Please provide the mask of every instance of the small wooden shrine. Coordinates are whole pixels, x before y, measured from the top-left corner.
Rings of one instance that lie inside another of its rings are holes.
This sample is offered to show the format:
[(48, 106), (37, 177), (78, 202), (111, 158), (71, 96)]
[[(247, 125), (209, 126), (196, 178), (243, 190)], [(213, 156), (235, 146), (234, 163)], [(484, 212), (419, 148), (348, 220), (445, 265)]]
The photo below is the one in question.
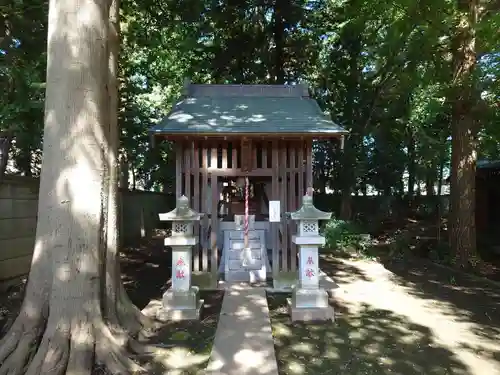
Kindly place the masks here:
[[(256, 249), (260, 246), (265, 249), (274, 274), (280, 271), (295, 271), (297, 267), (297, 249), (290, 239), (297, 232), (296, 223), (288, 219), (285, 213), (297, 210), (308, 186), (312, 186), (313, 167), (312, 154), (313, 140), (323, 138), (342, 140), (347, 132), (325, 116), (315, 100), (310, 97), (308, 88), (303, 85), (229, 85), (187, 84), (183, 96), (165, 119), (149, 130), (155, 142), (165, 140), (173, 142), (176, 152), (176, 197), (183, 195), (189, 198), (190, 205), (194, 210), (205, 214), (199, 227), (195, 228), (195, 235), (199, 237), (199, 246), (193, 250), (192, 270), (216, 273), (223, 269), (222, 262), (230, 262), (225, 268), (236, 269), (241, 266), (239, 258), (226, 253), (237, 247), (235, 241), (242, 240), (234, 232), (238, 227), (238, 219), (245, 214), (245, 192), (248, 193), (248, 212)], [(269, 201), (280, 201), (281, 222), (269, 222)], [(251, 250), (254, 257), (261, 257), (260, 252)]]

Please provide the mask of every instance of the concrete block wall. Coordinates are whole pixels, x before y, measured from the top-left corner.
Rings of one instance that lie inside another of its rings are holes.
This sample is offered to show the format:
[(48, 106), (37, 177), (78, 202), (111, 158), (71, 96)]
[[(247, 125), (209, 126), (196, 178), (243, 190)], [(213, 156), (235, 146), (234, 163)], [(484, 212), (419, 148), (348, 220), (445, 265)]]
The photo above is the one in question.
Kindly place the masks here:
[[(25, 275), (29, 272), (35, 241), (38, 201), (38, 189), (39, 183), (38, 179), (19, 176), (8, 176), (0, 185), (0, 282)], [(150, 236), (155, 228), (161, 226), (158, 217), (159, 213), (169, 211), (175, 207), (175, 198), (166, 194), (141, 191), (120, 191), (120, 205), (121, 209), (119, 221), (122, 247), (135, 244), (142, 238)]]
[(38, 203), (38, 179), (22, 177), (10, 177), (0, 185), (0, 280), (10, 279), (24, 274), (28, 272), (30, 265), (35, 241), (35, 237)]

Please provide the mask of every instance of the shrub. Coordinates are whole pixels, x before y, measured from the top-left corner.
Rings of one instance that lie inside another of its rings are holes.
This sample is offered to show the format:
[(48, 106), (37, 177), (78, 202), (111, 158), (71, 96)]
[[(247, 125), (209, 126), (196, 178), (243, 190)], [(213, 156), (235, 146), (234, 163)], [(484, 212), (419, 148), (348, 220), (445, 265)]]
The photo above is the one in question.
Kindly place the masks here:
[(435, 244), (435, 246), (430, 250), (429, 255), (429, 259), (435, 262), (440, 263), (447, 264), (451, 264), (452, 259), (452, 255), (451, 250), (448, 243), (443, 241)]
[(369, 234), (364, 234), (359, 226), (353, 222), (335, 219), (330, 219), (323, 228), (323, 233), (326, 240), (325, 248), (333, 250), (362, 251), (366, 250), (371, 244), (371, 238)]
[(397, 230), (391, 237), (389, 244), (389, 255), (393, 258), (397, 259), (404, 258), (408, 254), (410, 254), (413, 248), (411, 240), (412, 236), (411, 232), (403, 229), (404, 230)]

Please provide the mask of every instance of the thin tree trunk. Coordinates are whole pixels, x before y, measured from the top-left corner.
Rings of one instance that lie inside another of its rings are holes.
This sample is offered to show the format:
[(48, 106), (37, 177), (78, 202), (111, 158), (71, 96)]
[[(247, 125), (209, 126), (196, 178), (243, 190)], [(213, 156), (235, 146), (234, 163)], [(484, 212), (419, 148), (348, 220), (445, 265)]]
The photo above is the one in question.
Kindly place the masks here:
[(283, 6), (285, 2), (282, 0), (276, 0), (274, 12), (274, 31), (275, 53), (274, 66), (275, 84), (285, 84), (285, 72), (284, 67), (285, 59), (284, 55), (285, 35), (285, 31), (283, 19), (283, 13), (284, 11)]
[(415, 195), (416, 171), (416, 153), (414, 132), (412, 127), (410, 131), (408, 142), (408, 201), (410, 205)]
[(355, 178), (353, 170), (355, 157), (354, 153), (355, 151), (353, 141), (352, 136), (346, 137), (345, 146), (343, 154), (343, 160), (341, 174), (341, 198), (340, 211), (339, 218), (343, 220), (350, 220), (352, 216), (352, 191), (354, 183)]
[(427, 172), (426, 175), (426, 196), (427, 196), (431, 197), (435, 195), (435, 189), (434, 191), (435, 183), (435, 170), (433, 165)]
[(121, 279), (119, 252), (119, 228), (118, 214), (119, 210), (118, 193), (119, 171), (118, 153), (119, 143), (118, 118), (118, 60), (120, 45), (119, 34), (119, 0), (113, 0), (110, 9), (110, 19), (108, 52), (109, 56), (109, 122), (107, 160), (108, 179), (107, 184), (107, 211), (105, 217), (106, 235), (104, 251), (106, 270), (106, 283), (104, 305), (105, 316), (116, 332), (126, 329), (121, 334), (131, 336), (135, 335), (145, 327), (154, 327), (154, 323), (141, 313), (139, 309), (129, 300)]
[(454, 260), (457, 267), (466, 268), (474, 266), (477, 260), (476, 247), (475, 206), (475, 179), (476, 163), (477, 129), (474, 110), (478, 103), (478, 98), (475, 85), (474, 72), (476, 65), (475, 36), (475, 25), (477, 21), (478, 7), (477, 0), (469, 0), (465, 2), (459, 0), (459, 19), (453, 45), (453, 55), (454, 69), (452, 99), (452, 137), (451, 180), (450, 246), (455, 255)]
[(444, 172), (445, 162), (444, 151), (441, 155), (440, 160), (438, 178), (438, 182), (437, 195), (440, 196), (442, 195), (442, 189), (444, 177)]
[(12, 143), (13, 138), (11, 132), (0, 132), (0, 183), (1, 183), (5, 174), (8, 163), (9, 158), (9, 154)]
[(127, 190), (128, 190), (129, 186), (129, 165), (128, 161), (127, 156), (124, 152), (120, 156), (120, 179), (119, 184), (120, 188)]

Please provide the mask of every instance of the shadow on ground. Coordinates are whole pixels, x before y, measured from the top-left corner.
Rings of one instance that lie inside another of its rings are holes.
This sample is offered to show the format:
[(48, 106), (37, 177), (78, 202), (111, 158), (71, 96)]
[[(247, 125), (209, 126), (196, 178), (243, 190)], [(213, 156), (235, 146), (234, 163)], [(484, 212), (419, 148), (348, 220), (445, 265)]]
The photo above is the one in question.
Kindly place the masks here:
[[(351, 256), (347, 253), (340, 253), (340, 252), (333, 255), (320, 255), (320, 267), (323, 272), (330, 276), (334, 278), (337, 283), (349, 283), (359, 279), (365, 281), (369, 281), (369, 279), (365, 273), (360, 269), (342, 262), (338, 259), (347, 259)], [(340, 254), (340, 256), (336, 255)]]
[(280, 370), (280, 375), (303, 374), (318, 375), (322, 374), (377, 375), (387, 374), (416, 375), (443, 375), (447, 374), (462, 375), (470, 375), (466, 367), (447, 349), (439, 346), (428, 328), (407, 321), (406, 317), (395, 314), (390, 311), (374, 308), (364, 303), (359, 313), (353, 314), (344, 306), (335, 306), (337, 322), (319, 323), (292, 323), (287, 312), (286, 303), (286, 295), (273, 294), (268, 297), (276, 353)]
[(121, 263), (122, 280), (132, 302), (142, 310), (152, 299), (160, 299), (166, 289), (170, 286), (171, 270), (171, 253), (170, 248), (163, 247), (163, 239), (152, 239), (145, 240), (133, 246), (126, 247), (121, 253), (120, 263)]
[[(199, 297), (205, 301), (200, 321), (168, 322), (162, 325), (160, 329), (141, 341), (147, 344), (155, 345), (163, 349), (160, 355), (144, 355), (137, 358), (138, 362), (145, 366), (150, 374), (162, 374), (169, 370), (177, 369), (183, 374), (201, 374), (206, 366), (210, 355), (222, 305), (224, 291), (201, 291)], [(120, 255), (122, 277), (125, 287), (132, 302), (142, 310), (151, 300), (160, 299), (165, 290), (170, 286), (171, 270), (171, 252), (163, 246), (162, 239), (151, 239), (125, 248)], [(19, 310), (24, 294), (25, 279), (15, 284), (0, 296), (0, 338), (5, 331), (2, 332), (2, 327), (6, 329), (14, 320)], [(108, 372), (96, 365), (91, 374), (96, 375), (104, 375)]]
[(146, 339), (139, 340), (146, 344), (153, 345), (166, 350), (162, 352), (160, 356), (154, 354), (138, 356), (138, 360), (150, 374), (164, 374), (166, 370), (176, 370), (180, 373), (188, 375), (203, 374), (209, 360), (220, 315), (224, 291), (221, 290), (217, 291), (200, 291), (200, 298), (204, 300), (204, 304), (199, 321), (190, 321), (170, 322), (163, 324), (162, 328)]
[(416, 259), (407, 259), (399, 261), (384, 261), (383, 264), (385, 268), (393, 273), (393, 281), (407, 288), (407, 293), (422, 299), (428, 300), (442, 313), (449, 316), (456, 321), (473, 322), (472, 332), (480, 337), (491, 339), (500, 336), (500, 288), (494, 284), (453, 270), (436, 266), (429, 262)]

